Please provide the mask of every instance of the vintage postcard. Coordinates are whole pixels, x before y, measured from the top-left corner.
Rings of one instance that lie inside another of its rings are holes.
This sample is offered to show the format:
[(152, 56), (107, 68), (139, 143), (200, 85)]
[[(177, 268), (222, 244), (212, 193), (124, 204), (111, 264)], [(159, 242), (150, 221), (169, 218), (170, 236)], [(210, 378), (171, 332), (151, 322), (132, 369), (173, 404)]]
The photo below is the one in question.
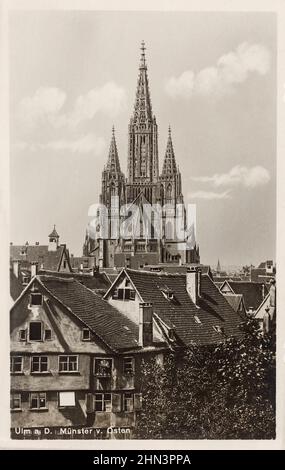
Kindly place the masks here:
[(284, 343), (282, 281), (284, 206), (282, 202), (284, 161), (284, 73), (283, 2), (119, 2), (65, 2), (7, 2), (2, 8), (4, 128), (2, 172), (3, 261), (2, 304), (3, 418), (1, 425), (1, 447), (58, 448), (163, 447), (196, 448), (282, 448), (283, 442)]

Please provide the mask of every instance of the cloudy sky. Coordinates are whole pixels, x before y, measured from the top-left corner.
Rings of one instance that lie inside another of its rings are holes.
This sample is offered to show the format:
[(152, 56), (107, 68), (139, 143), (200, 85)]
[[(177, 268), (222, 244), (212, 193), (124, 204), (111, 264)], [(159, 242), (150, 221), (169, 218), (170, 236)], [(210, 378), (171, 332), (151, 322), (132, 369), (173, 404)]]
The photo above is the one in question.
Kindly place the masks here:
[(168, 125), (171, 124), (176, 158), (182, 173), (185, 202), (197, 204), (197, 235), (203, 263), (216, 264), (218, 257), (223, 265), (255, 264), (265, 259), (275, 259), (275, 156), (276, 148), (275, 115), (276, 45), (274, 14), (260, 13), (60, 12), (14, 12), (10, 18), (11, 170), (11, 240), (18, 244), (38, 241), (45, 244), (52, 225), (56, 225), (61, 238), (75, 255), (81, 254), (90, 205), (97, 202), (101, 187), (101, 171), (107, 158), (112, 125), (116, 128), (117, 143), (122, 169), (126, 170), (129, 119), (133, 108), (138, 70), (140, 41), (145, 39), (153, 111), (157, 118), (159, 133), (159, 152), (161, 164), (165, 152)]

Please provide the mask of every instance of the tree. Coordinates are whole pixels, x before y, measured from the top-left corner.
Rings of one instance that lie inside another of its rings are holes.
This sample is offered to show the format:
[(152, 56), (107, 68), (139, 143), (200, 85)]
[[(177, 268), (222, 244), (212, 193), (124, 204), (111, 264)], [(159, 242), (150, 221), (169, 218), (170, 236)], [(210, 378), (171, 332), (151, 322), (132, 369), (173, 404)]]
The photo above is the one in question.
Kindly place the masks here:
[(191, 439), (269, 439), (275, 437), (275, 333), (264, 336), (260, 330), (258, 322), (251, 319), (242, 324), (243, 336), (239, 339), (230, 337), (217, 345), (202, 347), (193, 346), (189, 350), (178, 353), (171, 353), (165, 356), (163, 367), (156, 362), (155, 358), (143, 364), (143, 379), (142, 383), (143, 407), (137, 419), (136, 435), (140, 438)]

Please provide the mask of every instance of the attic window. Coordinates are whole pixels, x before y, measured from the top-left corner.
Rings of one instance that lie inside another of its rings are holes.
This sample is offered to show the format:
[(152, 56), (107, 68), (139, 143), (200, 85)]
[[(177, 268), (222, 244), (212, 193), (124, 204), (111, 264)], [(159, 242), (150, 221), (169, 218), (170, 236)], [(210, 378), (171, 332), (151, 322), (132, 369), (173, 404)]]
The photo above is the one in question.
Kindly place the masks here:
[(45, 329), (44, 338), (47, 342), (48, 341), (52, 339), (52, 333), (51, 329)]
[(217, 333), (222, 334), (224, 333), (224, 328), (218, 325), (214, 325), (216, 326), (213, 326), (213, 328)]
[(33, 306), (38, 306), (42, 305), (42, 294), (38, 293), (31, 293), (30, 296), (30, 305)]
[(83, 328), (82, 333), (82, 340), (85, 341), (90, 341), (91, 337), (90, 330), (87, 328)]
[(202, 323), (200, 319), (196, 314), (194, 317), (194, 319), (196, 323), (201, 325)]
[(29, 327), (29, 340), (32, 341), (41, 341), (42, 339), (42, 323), (39, 321), (33, 321), (35, 322), (30, 322)]
[(19, 340), (22, 341), (26, 341), (27, 337), (27, 330), (23, 329), (20, 329), (19, 332)]

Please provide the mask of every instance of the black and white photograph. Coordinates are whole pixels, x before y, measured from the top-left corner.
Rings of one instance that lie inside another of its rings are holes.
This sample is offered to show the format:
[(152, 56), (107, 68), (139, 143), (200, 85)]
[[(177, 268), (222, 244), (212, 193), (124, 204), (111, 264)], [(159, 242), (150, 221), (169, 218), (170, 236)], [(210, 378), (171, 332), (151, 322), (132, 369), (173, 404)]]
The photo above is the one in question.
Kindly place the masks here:
[(9, 209), (7, 281), (9, 338), (5, 344), (10, 360), (9, 394), (10, 407), (6, 430), (12, 442), (106, 441), (204, 441), (275, 441), (277, 437), (276, 366), (277, 294), (279, 287), (277, 251), (278, 33), (276, 11), (241, 10), (218, 10), (167, 8), (99, 8), (94, 1), (94, 8), (54, 8), (12, 9), (8, 12), (7, 32), (9, 68), (9, 153), (6, 160), (9, 171)]

